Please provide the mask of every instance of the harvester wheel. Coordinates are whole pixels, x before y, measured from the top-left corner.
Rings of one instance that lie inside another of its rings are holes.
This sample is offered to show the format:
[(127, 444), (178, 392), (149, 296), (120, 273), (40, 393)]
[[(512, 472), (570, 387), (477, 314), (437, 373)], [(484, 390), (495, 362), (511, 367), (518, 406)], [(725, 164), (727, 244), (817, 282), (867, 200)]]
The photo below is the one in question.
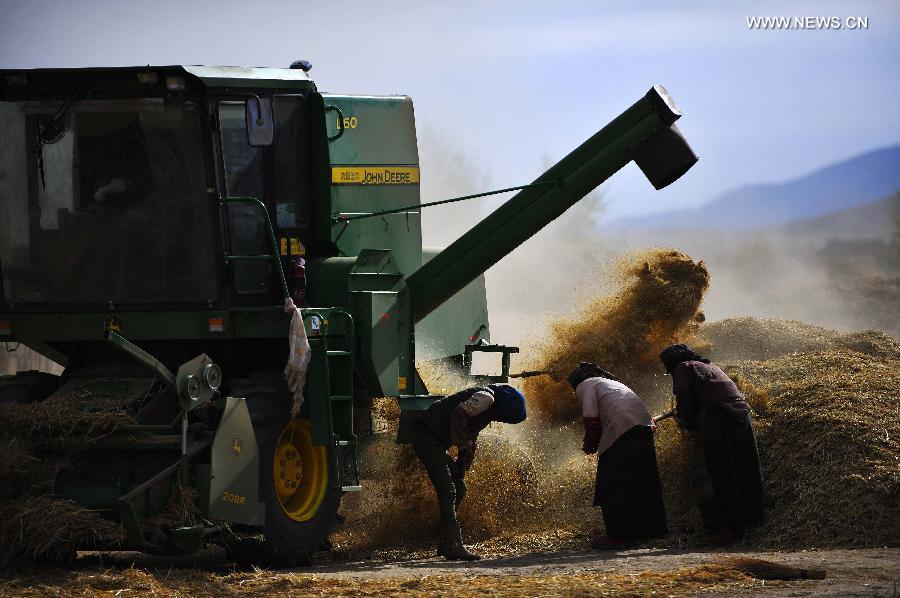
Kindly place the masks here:
[(309, 563), (312, 555), (323, 545), (327, 545), (327, 537), (336, 522), (342, 492), (335, 484), (338, 474), (336, 453), (331, 447), (317, 447), (312, 444), (310, 424), (306, 417), (290, 420), (290, 397), (287, 387), (279, 373), (266, 372), (253, 375), (251, 379), (232, 382), (230, 395), (246, 398), (259, 449), (260, 465), (260, 498), (266, 505), (265, 548), (260, 559), (267, 565), (283, 567)]

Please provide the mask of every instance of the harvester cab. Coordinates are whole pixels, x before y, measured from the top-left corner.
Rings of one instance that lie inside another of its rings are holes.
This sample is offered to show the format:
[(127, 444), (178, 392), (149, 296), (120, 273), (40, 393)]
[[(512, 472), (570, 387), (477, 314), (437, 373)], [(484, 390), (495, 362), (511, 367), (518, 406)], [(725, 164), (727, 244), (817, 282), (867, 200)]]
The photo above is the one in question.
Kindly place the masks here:
[[(499, 351), (507, 377), (511, 347), (490, 344), (482, 273), (633, 159), (658, 189), (678, 179), (697, 159), (672, 123), (681, 115), (663, 88), (656, 87), (446, 249), (428, 253), (422, 248), (418, 152), (411, 98), (321, 94), (308, 74), (308, 62), (289, 69), (188, 66), (0, 71), (0, 340), (25, 346), (66, 367), (61, 377), (25, 385), (36, 376), (24, 374), (0, 381), (1, 434), (38, 461), (55, 464), (50, 479), (28, 479), (22, 489), (51, 486), (54, 495), (123, 525), (121, 537), (98, 537), (70, 549), (128, 548), (156, 552), (191, 552), (207, 542), (219, 542), (234, 550), (255, 538), (254, 556), (279, 565), (302, 562), (320, 547), (334, 524), (342, 493), (364, 488), (356, 458), (357, 441), (371, 433), (371, 400), (382, 396), (398, 401), (405, 420), (434, 401), (416, 371), (417, 346), (437, 347), (429, 355), (470, 362), (475, 351)], [(302, 404), (282, 379), (293, 310), (285, 308), (287, 298), (299, 309), (310, 348)], [(56, 414), (66, 414), (65, 434), (57, 424)]]

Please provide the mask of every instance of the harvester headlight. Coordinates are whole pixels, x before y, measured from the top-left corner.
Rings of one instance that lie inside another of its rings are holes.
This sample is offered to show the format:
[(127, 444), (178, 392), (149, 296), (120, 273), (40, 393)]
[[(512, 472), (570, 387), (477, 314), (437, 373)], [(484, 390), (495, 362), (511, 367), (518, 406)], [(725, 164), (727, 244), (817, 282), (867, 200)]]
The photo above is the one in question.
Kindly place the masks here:
[(200, 398), (201, 390), (201, 383), (197, 376), (191, 374), (186, 377), (186, 383), (185, 387), (188, 397), (192, 400), (196, 400)]
[(209, 363), (204, 368), (204, 378), (209, 387), (213, 390), (217, 390), (221, 386), (222, 376), (221, 368), (217, 365), (213, 363)]

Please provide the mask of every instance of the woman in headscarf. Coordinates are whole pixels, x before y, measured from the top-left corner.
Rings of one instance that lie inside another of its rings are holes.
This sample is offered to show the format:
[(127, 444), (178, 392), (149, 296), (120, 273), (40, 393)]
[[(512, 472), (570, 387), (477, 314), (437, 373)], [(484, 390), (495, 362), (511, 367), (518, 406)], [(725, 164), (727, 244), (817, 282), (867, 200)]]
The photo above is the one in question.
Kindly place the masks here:
[[(504, 384), (495, 384), (487, 387), (472, 387), (435, 401), (424, 413), (417, 427), (414, 442), (415, 451), (425, 468), (437, 494), (442, 528), (441, 540), (438, 546), (438, 554), (449, 560), (478, 560), (480, 556), (466, 548), (463, 543), (457, 513), (467, 490), (464, 478), (474, 459), (479, 432), (494, 421), (516, 424), (526, 420), (525, 396), (514, 387)], [(458, 457), (454, 460), (447, 451), (452, 444), (458, 448)]]
[(681, 343), (667, 347), (660, 355), (660, 359), (673, 380), (673, 390), (676, 400), (676, 419), (680, 427), (696, 433), (693, 482), (695, 498), (706, 528), (711, 530), (711, 543), (726, 545), (741, 537), (748, 526), (762, 518), (762, 485), (756, 440), (750, 417), (750, 407), (732, 380), (725, 372)]
[(621, 548), (632, 542), (665, 535), (667, 527), (654, 445), (651, 416), (641, 399), (630, 389), (595, 363), (582, 362), (567, 378), (582, 406), (585, 431), (582, 450), (587, 454), (599, 453), (595, 487), (594, 505), (601, 507), (607, 536), (594, 539), (591, 547), (602, 550)]

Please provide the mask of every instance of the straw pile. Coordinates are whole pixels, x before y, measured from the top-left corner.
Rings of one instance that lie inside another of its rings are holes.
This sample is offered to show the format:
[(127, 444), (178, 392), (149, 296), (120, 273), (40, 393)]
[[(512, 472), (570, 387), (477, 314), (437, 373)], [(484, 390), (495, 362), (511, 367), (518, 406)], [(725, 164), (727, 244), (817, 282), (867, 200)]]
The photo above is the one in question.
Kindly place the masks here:
[(117, 546), (120, 539), (119, 525), (102, 518), (98, 513), (64, 499), (52, 496), (54, 482), (57, 472), (66, 462), (64, 458), (50, 459), (39, 459), (25, 449), (17, 438), (5, 443), (0, 454), (0, 566), (7, 566), (13, 563), (67, 560), (74, 556), (76, 549)]
[(45, 400), (26, 404), (10, 403), (0, 404), (0, 421), (4, 421), (4, 428), (0, 433), (22, 437), (50, 437), (57, 438), (66, 437), (76, 433), (89, 434), (108, 432), (114, 430), (116, 426), (137, 423), (127, 411), (128, 403), (104, 397), (96, 397), (88, 393), (80, 393), (76, 392), (53, 396)]
[(0, 450), (0, 501), (14, 499), (27, 493), (33, 494), (42, 494), (52, 492), (53, 482), (61, 462), (57, 460), (51, 460), (39, 459), (27, 451), (20, 440), (16, 438), (2, 442)]
[(4, 567), (14, 562), (45, 560), (64, 561), (74, 557), (76, 548), (83, 549), (115, 547), (121, 536), (119, 526), (101, 517), (96, 513), (71, 502), (48, 496), (38, 496), (0, 503), (0, 566)]
[(863, 546), (896, 545), (900, 540), (900, 355), (897, 343), (880, 333), (872, 332), (842, 336), (838, 342), (847, 347), (782, 357), (768, 361), (735, 363), (728, 370), (741, 374), (768, 391), (770, 411), (756, 421), (765, 489), (771, 501), (763, 524), (753, 532), (750, 540), (776, 546)]
[(738, 317), (711, 323), (707, 323), (702, 326), (702, 333), (711, 345), (711, 357), (719, 361), (764, 360), (794, 353), (800, 353), (831, 348), (837, 345), (842, 334), (822, 327), (791, 320)]
[(71, 463), (63, 456), (48, 457), (34, 447), (48, 440), (58, 440), (79, 435), (89, 439), (113, 431), (118, 426), (136, 423), (128, 411), (133, 400), (95, 394), (86, 390), (78, 390), (31, 403), (0, 403), (0, 448), (0, 566), (26, 562), (67, 560), (73, 556), (76, 549), (117, 546), (120, 540), (119, 525), (103, 518), (97, 513), (67, 500), (53, 496), (55, 479), (59, 470)]

